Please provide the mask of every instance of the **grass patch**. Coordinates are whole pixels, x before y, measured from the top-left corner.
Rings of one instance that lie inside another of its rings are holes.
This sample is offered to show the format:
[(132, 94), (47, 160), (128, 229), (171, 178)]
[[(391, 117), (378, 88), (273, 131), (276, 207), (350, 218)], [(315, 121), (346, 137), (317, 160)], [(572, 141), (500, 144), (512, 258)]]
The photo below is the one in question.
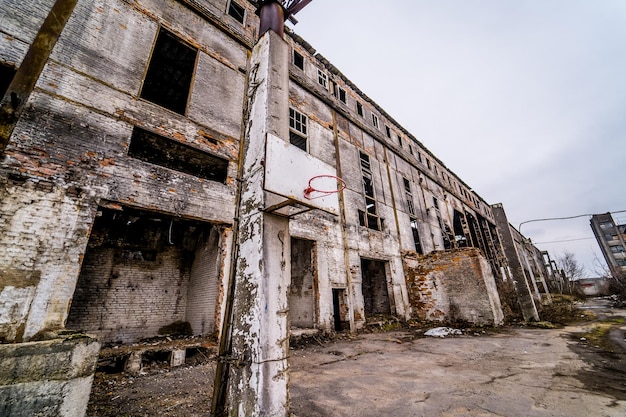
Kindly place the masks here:
[(624, 318), (619, 317), (617, 318), (612, 318), (599, 322), (593, 323), (591, 328), (584, 332), (576, 334), (580, 341), (585, 343), (590, 346), (600, 349), (607, 352), (616, 353), (623, 353), (623, 350), (612, 342), (609, 335), (612, 329), (624, 322)]

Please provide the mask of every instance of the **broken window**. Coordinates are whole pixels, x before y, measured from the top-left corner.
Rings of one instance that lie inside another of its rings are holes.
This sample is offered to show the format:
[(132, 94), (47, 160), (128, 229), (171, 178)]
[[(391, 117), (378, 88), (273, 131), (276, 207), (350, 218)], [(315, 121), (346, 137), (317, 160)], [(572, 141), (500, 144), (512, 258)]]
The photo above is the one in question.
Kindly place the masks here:
[(362, 176), (363, 189), (364, 191), (366, 208), (365, 212), (359, 213), (360, 217), (360, 224), (365, 226), (371, 229), (380, 231), (382, 228), (382, 219), (379, 218), (377, 211), (376, 203), (373, 180), (371, 169), (370, 159), (368, 155), (360, 151), (360, 157)]
[(320, 69), (318, 69), (318, 83), (326, 89), (328, 89), (328, 76), (325, 72)]
[(431, 167), (431, 163), (429, 159), (426, 159), (428, 169), (432, 169)]
[(128, 156), (150, 163), (158, 165), (198, 177), (218, 182), (225, 183), (227, 176), (228, 160), (205, 152), (165, 137), (153, 133), (135, 126), (132, 133)]
[(244, 7), (241, 6), (235, 2), (231, 0), (229, 4), (228, 10), (228, 14), (240, 23), (242, 24), (244, 23), (245, 15), (245, 11)]
[(409, 214), (410, 220), (410, 224), (416, 252), (420, 254), (423, 254), (419, 233), (418, 224), (415, 210), (413, 201), (413, 197), (410, 182), (407, 178), (403, 178), (405, 193), (407, 204), (407, 209)]
[(364, 116), (363, 107), (361, 103), (357, 101), (356, 105), (357, 113), (360, 116)]
[(418, 151), (417, 156), (418, 154), (418, 159), (420, 163), (423, 163), (423, 161), (421, 152)]
[(398, 142), (400, 147), (404, 146), (403, 145), (403, 142), (401, 137), (402, 136), (398, 135)]
[(456, 210), (454, 210), (453, 227), (455, 238), (455, 242), (456, 246), (460, 247), (464, 247), (471, 246), (470, 236), (468, 227), (467, 222), (463, 214)]
[(307, 152), (307, 124), (308, 120), (307, 116), (303, 114), (292, 108), (290, 108), (289, 111), (290, 143), (295, 146)]
[(16, 72), (16, 70), (14, 67), (3, 64), (0, 64), (0, 98), (2, 98), (6, 93), (10, 84), (12, 81)]
[(415, 246), (416, 253), (423, 254), (423, 251), (420, 239), (418, 223), (417, 218), (411, 218), (410, 221), (411, 229)]
[(386, 135), (388, 138), (391, 138), (391, 130), (389, 126), (386, 125), (384, 126)]
[(403, 181), (404, 185), (407, 204), (407, 208), (408, 212), (411, 216), (415, 216), (415, 212), (412, 193), (409, 180), (403, 177)]
[(613, 228), (613, 223), (611, 222), (603, 222), (599, 224), (600, 228), (604, 229)]
[(379, 120), (378, 116), (372, 113), (372, 124), (375, 128), (379, 128)]
[(141, 92), (141, 97), (147, 100), (180, 114), (184, 114), (186, 109), (197, 55), (197, 49), (191, 47), (180, 40), (168, 31), (161, 29), (157, 38)]
[(338, 99), (345, 104), (346, 102), (346, 90), (338, 86), (336, 86), (337, 96)]
[(413, 149), (411, 145), (409, 145), (409, 150), (411, 155), (413, 155), (414, 151), (413, 153)]
[(293, 51), (293, 65), (302, 70), (304, 70), (304, 58), (301, 54), (294, 50)]

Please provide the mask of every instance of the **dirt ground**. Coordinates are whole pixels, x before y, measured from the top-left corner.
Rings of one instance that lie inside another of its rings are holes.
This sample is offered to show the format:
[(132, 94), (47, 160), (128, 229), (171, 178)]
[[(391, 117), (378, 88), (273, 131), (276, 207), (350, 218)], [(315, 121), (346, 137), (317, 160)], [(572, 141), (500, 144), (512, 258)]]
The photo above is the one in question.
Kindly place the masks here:
[[(298, 417), (336, 416), (341, 417), (419, 416), (428, 417), (440, 416), (573, 417), (626, 416), (626, 353), (624, 339), (626, 311), (609, 309), (607, 300), (592, 300), (583, 307), (597, 313), (599, 319), (557, 329), (511, 327), (470, 331), (461, 336), (431, 338), (422, 336), (424, 329), (362, 334), (325, 342), (320, 341), (292, 349), (290, 356), (291, 380), (291, 414)], [(87, 413), (88, 417), (123, 416), (133, 417), (146, 416), (196, 417), (209, 415), (215, 362), (197, 355), (189, 360), (196, 363), (172, 369), (157, 366), (137, 376), (97, 373)]]

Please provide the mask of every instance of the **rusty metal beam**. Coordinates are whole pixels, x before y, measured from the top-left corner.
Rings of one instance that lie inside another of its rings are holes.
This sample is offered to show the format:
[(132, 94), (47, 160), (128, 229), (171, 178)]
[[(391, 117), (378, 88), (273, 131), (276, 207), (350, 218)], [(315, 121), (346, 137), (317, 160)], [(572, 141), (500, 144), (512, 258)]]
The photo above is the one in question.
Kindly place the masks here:
[(27, 101), (59, 37), (75, 7), (77, 0), (57, 0), (44, 21), (37, 34), (0, 103), (0, 157), (4, 154), (11, 135), (25, 107)]

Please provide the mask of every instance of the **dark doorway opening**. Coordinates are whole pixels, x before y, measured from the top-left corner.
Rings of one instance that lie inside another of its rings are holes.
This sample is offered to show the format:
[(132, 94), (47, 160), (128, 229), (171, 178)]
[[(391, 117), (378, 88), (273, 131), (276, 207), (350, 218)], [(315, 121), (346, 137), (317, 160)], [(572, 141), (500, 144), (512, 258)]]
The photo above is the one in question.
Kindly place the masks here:
[(366, 317), (374, 315), (391, 315), (391, 309), (390, 300), (389, 298), (385, 268), (385, 262), (361, 258), (362, 282), (362, 290), (364, 301), (364, 308)]
[(347, 304), (345, 298), (345, 289), (334, 288), (332, 289), (333, 303), (334, 330), (338, 332), (350, 329), (350, 326), (348, 316), (348, 309)]
[(315, 251), (315, 241), (293, 238), (291, 240), (291, 282), (289, 296), (290, 324), (292, 327), (305, 328), (315, 328), (315, 318), (316, 302), (315, 304), (316, 284)]

